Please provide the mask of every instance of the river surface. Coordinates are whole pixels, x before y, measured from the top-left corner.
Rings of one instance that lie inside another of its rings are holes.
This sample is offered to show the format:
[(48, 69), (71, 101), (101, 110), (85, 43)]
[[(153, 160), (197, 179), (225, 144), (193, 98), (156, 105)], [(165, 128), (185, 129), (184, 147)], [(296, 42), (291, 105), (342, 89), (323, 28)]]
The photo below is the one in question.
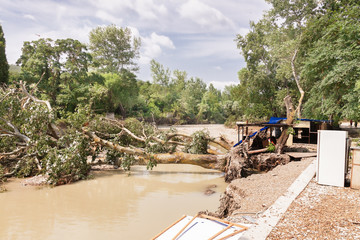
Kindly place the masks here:
[[(108, 240), (115, 239), (138, 240), (149, 239), (158, 233), (183, 215), (194, 215), (199, 211), (204, 210), (215, 211), (219, 205), (220, 194), (224, 191), (226, 186), (221, 173), (196, 166), (188, 165), (160, 165), (148, 172), (144, 166), (134, 166), (129, 174), (122, 171), (96, 172), (94, 179), (52, 188), (47, 187), (41, 188), (22, 186), (19, 180), (12, 179), (5, 186), (8, 191), (0, 194), (0, 239), (47, 239), (51, 240), (64, 239), (88, 240), (97, 239)], [(216, 184), (217, 188), (211, 188), (216, 192), (208, 197), (204, 193), (207, 186)]]

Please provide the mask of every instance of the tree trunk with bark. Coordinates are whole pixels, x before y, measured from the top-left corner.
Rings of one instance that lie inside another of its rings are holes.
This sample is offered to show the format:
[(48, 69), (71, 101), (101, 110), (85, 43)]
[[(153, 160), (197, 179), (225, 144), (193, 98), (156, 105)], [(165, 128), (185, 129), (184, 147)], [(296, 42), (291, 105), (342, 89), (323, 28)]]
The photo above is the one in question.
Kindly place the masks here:
[(296, 111), (293, 106), (292, 101), (290, 96), (286, 96), (284, 99), (285, 104), (287, 112), (287, 118), (286, 122), (285, 122), (288, 126), (284, 128), (279, 139), (278, 138), (277, 143), (275, 148), (275, 152), (279, 154), (282, 154), (288, 138), (289, 136), (288, 125), (289, 126), (292, 126), (294, 119)]

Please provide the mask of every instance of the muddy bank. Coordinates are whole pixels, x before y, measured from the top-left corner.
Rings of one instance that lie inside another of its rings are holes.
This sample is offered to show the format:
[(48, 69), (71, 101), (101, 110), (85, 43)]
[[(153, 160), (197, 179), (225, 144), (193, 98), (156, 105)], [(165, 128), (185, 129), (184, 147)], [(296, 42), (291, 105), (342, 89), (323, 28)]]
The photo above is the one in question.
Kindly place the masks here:
[(264, 211), (274, 203), (277, 199), (279, 197), (286, 192), (286, 191), (295, 180), (315, 158), (304, 158), (300, 161), (292, 161), (285, 165), (280, 165), (269, 172), (251, 175), (247, 177), (234, 180), (229, 184), (220, 200), (220, 206), (217, 213), (234, 221), (247, 223), (242, 216), (249, 215), (253, 218), (256, 218), (258, 214)]

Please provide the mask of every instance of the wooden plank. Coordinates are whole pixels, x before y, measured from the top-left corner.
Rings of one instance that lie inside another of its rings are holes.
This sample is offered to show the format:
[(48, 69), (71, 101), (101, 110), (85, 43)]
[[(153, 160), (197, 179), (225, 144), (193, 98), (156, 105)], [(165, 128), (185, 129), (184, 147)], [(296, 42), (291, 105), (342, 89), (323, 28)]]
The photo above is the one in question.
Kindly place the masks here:
[(354, 189), (360, 189), (360, 166), (358, 165), (354, 165), (353, 163), (351, 173), (351, 180), (350, 187)]
[(352, 163), (355, 164), (360, 164), (360, 149), (358, 148), (351, 148), (352, 152), (353, 156), (352, 154), (352, 160), (353, 158)]
[(190, 225), (190, 223), (194, 221), (199, 215), (198, 213), (197, 215), (196, 215), (182, 228), (175, 236), (172, 240), (176, 240), (177, 237)]
[(288, 152), (284, 153), (291, 157), (296, 158), (300, 158), (315, 157), (317, 156), (317, 152)]
[(310, 130), (310, 121), (301, 121), (299, 122), (294, 125), (294, 128), (309, 128)]

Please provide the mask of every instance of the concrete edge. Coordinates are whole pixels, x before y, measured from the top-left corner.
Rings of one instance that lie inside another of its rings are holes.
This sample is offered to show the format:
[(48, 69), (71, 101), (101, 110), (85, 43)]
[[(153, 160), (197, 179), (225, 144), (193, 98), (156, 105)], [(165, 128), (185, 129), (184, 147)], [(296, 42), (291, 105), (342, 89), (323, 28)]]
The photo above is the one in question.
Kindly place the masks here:
[(266, 239), (272, 230), (277, 224), (283, 215), (291, 204), (295, 199), (305, 188), (311, 180), (315, 175), (316, 167), (316, 160), (314, 160), (299, 176), (292, 184), (288, 189), (286, 193), (278, 198), (273, 205), (269, 207), (257, 221), (257, 222), (250, 227), (238, 240), (247, 240), (254, 239), (258, 240), (262, 239)]

